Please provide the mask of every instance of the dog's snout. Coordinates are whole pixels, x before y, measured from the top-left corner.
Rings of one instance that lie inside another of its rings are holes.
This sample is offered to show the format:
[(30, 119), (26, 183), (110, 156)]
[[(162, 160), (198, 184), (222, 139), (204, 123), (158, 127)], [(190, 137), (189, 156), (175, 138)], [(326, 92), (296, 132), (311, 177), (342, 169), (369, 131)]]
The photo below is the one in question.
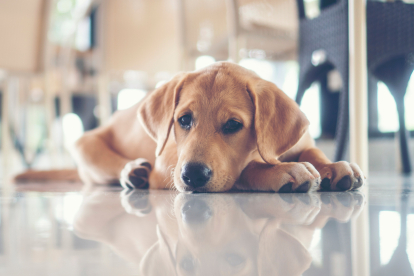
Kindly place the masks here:
[(181, 211), (184, 222), (191, 224), (199, 224), (204, 222), (208, 220), (212, 215), (212, 211), (204, 201), (199, 199), (193, 199), (187, 202), (186, 202)]
[(194, 188), (201, 187), (207, 184), (207, 183), (210, 179), (212, 174), (212, 172), (206, 165), (199, 163), (187, 163), (182, 167), (181, 176), (182, 181), (187, 185)]

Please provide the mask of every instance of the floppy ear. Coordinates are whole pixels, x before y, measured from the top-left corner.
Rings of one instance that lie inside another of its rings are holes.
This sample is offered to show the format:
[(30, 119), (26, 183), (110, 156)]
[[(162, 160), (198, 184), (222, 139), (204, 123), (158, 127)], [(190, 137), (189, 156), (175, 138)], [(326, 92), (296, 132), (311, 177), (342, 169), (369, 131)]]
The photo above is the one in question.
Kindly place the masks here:
[(308, 251), (301, 242), (282, 229), (267, 225), (262, 231), (259, 238), (258, 265), (258, 276), (271, 275), (279, 275), (300, 276), (311, 266), (312, 258)]
[(163, 275), (176, 275), (175, 266), (175, 262), (171, 251), (169, 246), (160, 230), (159, 225), (156, 225), (156, 231), (158, 240), (146, 253), (143, 257), (140, 264), (140, 268), (142, 275), (160, 276)]
[(273, 83), (257, 78), (253, 78), (247, 84), (247, 89), (255, 107), (255, 117), (254, 121), (257, 140), (257, 144), (259, 153), (265, 162), (271, 164), (276, 164), (276, 159), (296, 144), (305, 132), (309, 124), (309, 122), (304, 114), (300, 110), (298, 105), (283, 92)]
[(157, 142), (156, 156), (160, 155), (166, 143), (172, 126), (174, 110), (178, 101), (178, 98), (181, 87), (185, 79), (186, 73), (179, 73), (170, 81), (149, 94), (142, 102), (138, 111), (138, 118), (149, 136)]

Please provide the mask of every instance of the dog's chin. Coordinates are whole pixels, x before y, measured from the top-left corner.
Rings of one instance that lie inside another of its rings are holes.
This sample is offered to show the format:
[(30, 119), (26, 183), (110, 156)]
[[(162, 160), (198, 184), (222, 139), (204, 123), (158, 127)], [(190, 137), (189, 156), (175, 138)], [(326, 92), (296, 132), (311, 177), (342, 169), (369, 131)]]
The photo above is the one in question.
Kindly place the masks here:
[(183, 193), (190, 193), (195, 192), (196, 189), (193, 188), (185, 185), (180, 184), (180, 185), (175, 184), (176, 189), (180, 192)]
[(180, 182), (179, 184), (175, 183), (175, 187), (179, 192), (186, 193), (216, 193), (225, 192), (231, 190), (231, 186), (227, 185), (225, 185), (226, 183), (222, 186), (214, 185), (215, 186), (207, 185), (202, 187), (194, 188), (186, 185)]
[(186, 185), (185, 185), (181, 183), (179, 184), (175, 183), (175, 187), (179, 192), (184, 193), (189, 193), (206, 192), (211, 192), (205, 187), (194, 188)]

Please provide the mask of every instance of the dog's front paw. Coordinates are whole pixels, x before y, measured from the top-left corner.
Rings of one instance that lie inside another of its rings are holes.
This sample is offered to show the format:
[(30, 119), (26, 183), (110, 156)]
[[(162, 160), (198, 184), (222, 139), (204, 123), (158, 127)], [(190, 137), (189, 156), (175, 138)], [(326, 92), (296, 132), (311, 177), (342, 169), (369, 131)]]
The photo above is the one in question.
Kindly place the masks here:
[(281, 173), (278, 177), (279, 181), (274, 190), (280, 193), (291, 193), (289, 192), (305, 193), (316, 190), (320, 183), (320, 176), (318, 172), (313, 165), (307, 162), (293, 162), (289, 163), (283, 163), (279, 164), (277, 170)]
[(120, 183), (123, 188), (128, 189), (136, 189), (134, 188), (143, 189), (148, 189), (149, 185), (148, 181), (151, 170), (151, 164), (147, 160), (142, 158), (139, 158), (135, 160), (127, 163), (124, 168), (121, 172), (120, 179)]
[(321, 178), (322, 179), (321, 186), (321, 191), (338, 191), (355, 190), (361, 188), (365, 183), (365, 178), (362, 171), (357, 164), (353, 163), (349, 163), (345, 161), (338, 162), (326, 165), (320, 172)]

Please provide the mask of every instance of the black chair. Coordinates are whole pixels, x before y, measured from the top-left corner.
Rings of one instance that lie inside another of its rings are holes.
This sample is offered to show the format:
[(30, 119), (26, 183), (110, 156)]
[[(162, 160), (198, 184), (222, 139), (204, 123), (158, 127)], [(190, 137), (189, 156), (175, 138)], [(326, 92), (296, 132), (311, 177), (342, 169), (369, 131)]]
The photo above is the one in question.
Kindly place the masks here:
[[(367, 1), (367, 48), (368, 56), (369, 84), (376, 86), (376, 81), (372, 82), (373, 77), (385, 83), (396, 100), (400, 124), (400, 140), (401, 158), (403, 166), (402, 173), (410, 173), (412, 169), (410, 160), (408, 142), (409, 135), (405, 127), (404, 108), (404, 97), (410, 76), (414, 68), (414, 5), (404, 3), (400, 1), (394, 2), (387, 2)], [(299, 63), (300, 67), (298, 92), (296, 100), (299, 104), (305, 92), (313, 82), (325, 78), (327, 73), (334, 68), (340, 72), (343, 84), (339, 102), (336, 138), (337, 142), (334, 161), (343, 160), (348, 140), (349, 124), (349, 104), (348, 100), (349, 90), (348, 85), (349, 81), (348, 20), (348, 0), (339, 0), (335, 2), (331, 0), (321, 0), (321, 14), (315, 19), (306, 19), (303, 0), (297, 0), (300, 20), (299, 29)], [(312, 55), (322, 50), (325, 55), (325, 61), (315, 66), (312, 62)], [(375, 93), (376, 89), (369, 87), (369, 93)]]
[(408, 143), (409, 139), (409, 133), (406, 128), (405, 123), (405, 115), (404, 98), (410, 77), (414, 69), (414, 4), (407, 4), (401, 1), (391, 2), (387, 2), (367, 1), (367, 46), (368, 70), (373, 76), (387, 85), (396, 102), (398, 113), (400, 129), (399, 128), (400, 149), (403, 173), (411, 173), (412, 168)]
[[(305, 14), (305, 9), (303, 0), (297, 0), (299, 15), (299, 63), (300, 67), (298, 89), (296, 100), (299, 105), (305, 92), (313, 82), (326, 78), (327, 73), (335, 68), (340, 72), (343, 85), (340, 95), (336, 135), (336, 150), (334, 160), (338, 161), (343, 159), (347, 143), (349, 123), (348, 92), (348, 14), (348, 0), (339, 0), (335, 4), (330, 1), (321, 1), (321, 12), (319, 16), (313, 19), (308, 19)], [(313, 65), (312, 61), (312, 56), (319, 53), (324, 56), (320, 64)]]

